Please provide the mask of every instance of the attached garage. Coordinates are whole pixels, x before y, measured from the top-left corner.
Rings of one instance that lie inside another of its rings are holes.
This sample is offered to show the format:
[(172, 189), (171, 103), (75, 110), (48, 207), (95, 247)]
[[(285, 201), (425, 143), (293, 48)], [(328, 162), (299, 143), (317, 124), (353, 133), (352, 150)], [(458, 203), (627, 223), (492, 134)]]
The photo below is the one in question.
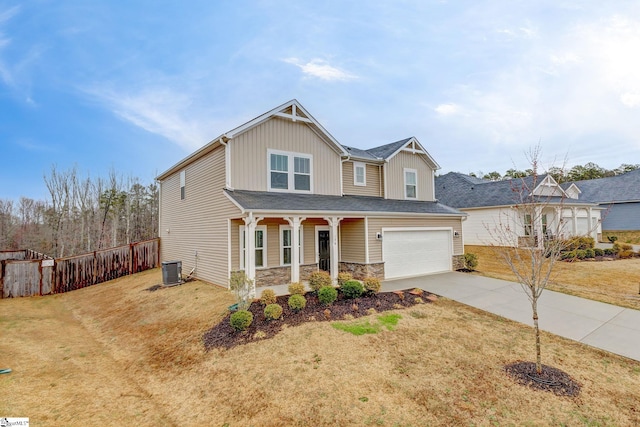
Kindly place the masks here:
[(385, 279), (416, 276), (444, 272), (452, 270), (452, 252), (453, 248), (452, 239), (453, 230), (449, 228), (444, 229), (422, 228), (382, 229), (382, 245), (385, 274)]

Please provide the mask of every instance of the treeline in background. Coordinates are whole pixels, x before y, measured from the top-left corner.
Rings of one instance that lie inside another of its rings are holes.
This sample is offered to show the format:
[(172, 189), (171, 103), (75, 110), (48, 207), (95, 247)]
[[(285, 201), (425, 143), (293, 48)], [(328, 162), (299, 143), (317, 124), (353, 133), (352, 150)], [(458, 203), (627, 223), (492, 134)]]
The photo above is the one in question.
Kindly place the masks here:
[(159, 190), (156, 183), (146, 184), (136, 177), (123, 177), (112, 171), (105, 177), (92, 177), (80, 174), (76, 167), (61, 172), (54, 165), (44, 179), (48, 192), (48, 200), (35, 200), (24, 196), (17, 200), (0, 199), (0, 250), (30, 249), (57, 258), (65, 257), (158, 237)]

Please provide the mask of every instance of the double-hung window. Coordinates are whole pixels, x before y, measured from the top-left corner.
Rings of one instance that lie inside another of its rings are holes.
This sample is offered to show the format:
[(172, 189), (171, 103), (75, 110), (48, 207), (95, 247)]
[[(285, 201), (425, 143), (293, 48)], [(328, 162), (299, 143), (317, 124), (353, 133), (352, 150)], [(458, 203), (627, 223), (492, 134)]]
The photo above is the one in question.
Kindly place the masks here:
[(524, 217), (524, 232), (525, 236), (532, 236), (533, 234), (533, 226), (532, 215), (530, 214), (525, 214)]
[[(266, 267), (266, 226), (257, 226), (255, 230), (255, 267)], [(239, 243), (240, 251), (240, 268), (241, 270), (245, 269), (246, 243), (246, 226), (240, 226), (240, 239)]]
[(354, 162), (353, 164), (354, 176), (354, 185), (359, 186), (366, 186), (366, 166), (364, 163), (358, 162)]
[[(286, 225), (281, 225), (280, 228), (280, 265), (291, 265), (293, 257), (292, 254), (293, 243), (292, 228)], [(300, 225), (299, 232), (298, 247), (299, 259), (299, 263), (302, 264), (304, 263), (303, 258), (303, 229)]]
[(405, 168), (404, 171), (405, 196), (405, 199), (417, 199), (417, 171), (414, 169), (409, 169)]
[(268, 164), (269, 168), (268, 185), (269, 191), (312, 192), (312, 156), (307, 154), (284, 152), (272, 150), (268, 150)]

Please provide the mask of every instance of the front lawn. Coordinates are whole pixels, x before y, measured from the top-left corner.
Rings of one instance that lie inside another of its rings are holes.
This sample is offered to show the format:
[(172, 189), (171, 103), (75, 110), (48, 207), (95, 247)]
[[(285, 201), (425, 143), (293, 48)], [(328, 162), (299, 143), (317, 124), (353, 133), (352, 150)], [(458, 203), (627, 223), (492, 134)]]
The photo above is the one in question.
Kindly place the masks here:
[[(33, 425), (49, 426), (124, 425), (148, 426), (167, 425), (192, 426), (325, 426), (588, 425), (640, 425), (640, 363), (543, 332), (543, 362), (567, 372), (582, 385), (578, 398), (570, 398), (522, 387), (505, 372), (505, 366), (520, 360), (533, 360), (532, 328), (445, 299), (350, 320), (338, 320), (339, 330), (332, 326), (337, 322), (311, 322), (285, 328), (272, 338), (224, 349), (205, 350), (202, 335), (223, 319), (233, 299), (227, 290), (197, 281), (152, 292), (144, 290), (161, 282), (161, 271), (157, 269), (58, 296), (0, 300), (0, 368), (13, 368), (12, 374), (0, 375), (0, 415), (28, 417)], [(376, 329), (374, 334), (353, 335), (368, 324)]]
[[(640, 258), (633, 258), (608, 261), (601, 261), (587, 260), (570, 262), (558, 261), (555, 266), (548, 289), (573, 295), (635, 309), (640, 309)], [(492, 251), (488, 246), (465, 246), (465, 252), (470, 252), (478, 255), (478, 266), (475, 273), (504, 280), (515, 280), (515, 277), (507, 265), (502, 262)]]

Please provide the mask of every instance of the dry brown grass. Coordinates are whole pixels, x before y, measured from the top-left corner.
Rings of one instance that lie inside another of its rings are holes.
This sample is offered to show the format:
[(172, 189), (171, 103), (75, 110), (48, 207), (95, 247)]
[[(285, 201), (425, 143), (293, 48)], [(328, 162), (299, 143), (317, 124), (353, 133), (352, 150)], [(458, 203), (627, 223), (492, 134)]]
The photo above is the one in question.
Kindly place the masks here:
[(517, 385), (503, 372), (503, 365), (520, 359), (529, 360), (533, 350), (532, 329), (444, 299), (397, 312), (403, 316), (395, 330), (357, 337), (337, 330), (325, 321), (288, 328), (274, 338), (227, 350), (203, 352), (201, 334), (221, 318), (231, 299), (229, 292), (197, 281), (151, 293), (143, 290), (161, 280), (160, 271), (156, 270), (59, 296), (0, 300), (0, 326), (4, 329), (0, 346), (0, 367), (13, 367), (14, 373), (0, 376), (0, 415), (28, 416), (35, 425), (205, 425), (256, 426), (449, 425), (638, 425), (640, 421), (640, 363), (544, 333), (543, 362), (569, 372), (583, 387), (579, 399), (563, 398)]
[[(551, 277), (548, 289), (630, 308), (640, 309), (640, 258), (610, 261), (593, 261), (557, 262)], [(477, 254), (479, 259), (477, 274), (507, 280), (515, 280), (515, 276), (506, 264), (496, 257), (490, 247), (480, 246), (465, 246), (465, 251)]]
[(607, 231), (603, 233), (603, 241), (607, 242), (609, 236), (616, 236), (619, 243), (640, 244), (640, 231)]

